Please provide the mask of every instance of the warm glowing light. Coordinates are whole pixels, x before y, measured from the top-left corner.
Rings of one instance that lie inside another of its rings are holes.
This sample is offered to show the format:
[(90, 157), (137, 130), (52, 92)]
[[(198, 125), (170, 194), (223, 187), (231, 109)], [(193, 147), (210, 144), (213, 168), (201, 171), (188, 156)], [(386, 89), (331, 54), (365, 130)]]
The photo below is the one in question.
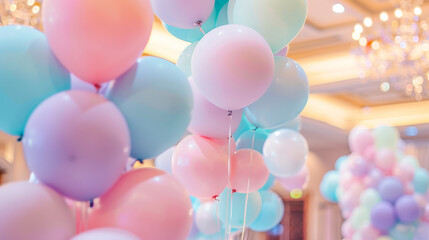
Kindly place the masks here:
[(339, 4), (334, 4), (332, 7), (332, 11), (336, 13), (342, 13), (346, 10), (345, 9), (343, 5), (338, 3)]
[(380, 42), (376, 41), (373, 41), (371, 44), (371, 48), (374, 50), (376, 50), (380, 49)]
[(401, 9), (396, 9), (394, 13), (395, 17), (400, 18), (403, 16), (403, 13)]
[(364, 17), (364, 25), (367, 27), (371, 27), (373, 24), (373, 22), (371, 18), (370, 17), (366, 17), (365, 19)]
[(352, 36), (353, 40), (357, 40), (356, 41), (360, 39), (361, 35), (360, 33), (354, 32), (353, 32)]
[(290, 197), (294, 199), (299, 199), (301, 198), (303, 194), (302, 195), (302, 190), (298, 189), (295, 189), (290, 192)]
[(38, 13), (40, 11), (40, 7), (36, 5), (34, 7), (33, 5), (32, 11), (34, 14)]
[(388, 12), (382, 12), (380, 15), (380, 20), (384, 22), (388, 21), (389, 17), (390, 16), (386, 13)]
[(27, 3), (28, 6), (30, 6), (34, 5), (35, 1), (36, 0), (28, 0)]
[(11, 4), (10, 7), (10, 11), (14, 12), (15, 10), (16, 12), (17, 6), (16, 4), (15, 4)]
[(418, 16), (420, 16), (422, 14), (422, 10), (421, 7), (417, 7), (414, 9), (414, 13)]
[(362, 46), (366, 46), (368, 42), (366, 38), (364, 37), (363, 37), (359, 39), (359, 44)]
[(362, 33), (363, 31), (363, 26), (360, 24), (356, 24), (354, 27), (354, 31), (358, 33)]
[(382, 82), (384, 83), (380, 84), (380, 90), (383, 92), (388, 92), (390, 89), (390, 84), (387, 82)]

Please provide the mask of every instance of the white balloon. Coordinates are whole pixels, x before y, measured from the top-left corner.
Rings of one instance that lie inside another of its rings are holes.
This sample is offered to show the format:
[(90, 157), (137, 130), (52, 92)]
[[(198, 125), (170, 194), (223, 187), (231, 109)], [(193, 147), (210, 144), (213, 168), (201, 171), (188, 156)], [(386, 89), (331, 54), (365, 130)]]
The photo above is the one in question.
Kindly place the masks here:
[(203, 204), (198, 208), (198, 209), (196, 213), (195, 220), (197, 227), (201, 233), (208, 235), (214, 234), (218, 232), (219, 230), (217, 215), (216, 202), (208, 202)]
[(84, 232), (72, 238), (71, 240), (123, 240), (140, 240), (140, 238), (139, 238), (133, 234), (121, 229), (109, 228), (98, 228), (100, 229), (96, 229)]
[(162, 153), (157, 157), (155, 159), (155, 165), (156, 167), (169, 173), (171, 173), (171, 169), (172, 159), (173, 153), (175, 149), (175, 147), (171, 147)]
[(263, 151), (264, 155), (264, 159), (267, 166), (271, 174), (278, 177), (288, 177), (292, 176), (296, 174), (301, 170), (305, 163), (307, 158), (308, 152), (308, 145), (304, 137), (299, 133), (295, 131), (287, 129), (282, 129), (274, 132), (269, 136), (264, 145)]

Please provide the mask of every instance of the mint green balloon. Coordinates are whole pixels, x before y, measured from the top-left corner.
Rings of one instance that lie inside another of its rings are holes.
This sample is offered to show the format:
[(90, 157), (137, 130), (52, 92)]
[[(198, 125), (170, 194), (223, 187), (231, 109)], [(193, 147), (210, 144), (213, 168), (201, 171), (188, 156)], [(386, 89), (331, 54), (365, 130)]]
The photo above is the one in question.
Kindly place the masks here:
[(296, 37), (303, 27), (305, 23), (307, 15), (307, 0), (235, 0), (229, 2), (228, 14), (229, 18), (229, 23), (244, 25), (252, 28), (261, 34), (267, 41), (272, 49), (273, 53), (277, 53), (292, 41)]
[(377, 149), (387, 148), (392, 149), (396, 149), (398, 145), (399, 138), (399, 134), (397, 129), (395, 127), (389, 126), (380, 126), (374, 129), (375, 141), (375, 145)]
[(381, 197), (377, 190), (370, 188), (369, 188), (362, 193), (360, 197), (360, 205), (363, 206), (368, 207), (366, 208), (370, 209), (374, 206), (381, 201)]
[(365, 223), (370, 221), (370, 211), (367, 207), (363, 206), (359, 206), (354, 209), (351, 216), (351, 225), (352, 225), (354, 229), (360, 229)]
[(418, 168), (420, 166), (419, 162), (414, 156), (406, 155), (400, 160), (401, 163), (405, 163), (404, 164), (413, 166), (414, 168)]
[[(191, 29), (185, 29), (174, 27), (163, 22), (162, 23), (168, 32), (169, 32), (174, 36), (182, 40), (189, 42), (195, 42), (200, 40), (204, 35), (204, 34), (200, 29), (200, 28), (196, 26), (195, 28)], [(213, 10), (211, 14), (207, 20), (203, 23), (201, 27), (205, 33), (207, 33), (213, 29), (215, 28), (216, 21), (216, 17), (217, 15), (215, 10)]]
[(185, 73), (186, 76), (189, 77), (192, 75), (191, 69), (191, 65), (192, 55), (198, 43), (199, 42), (194, 42), (184, 49), (180, 55), (177, 61), (176, 66)]
[[(246, 199), (246, 194), (237, 192), (233, 193), (232, 208), (231, 205), (231, 193), (227, 194), (231, 189), (226, 188), (219, 196), (220, 199), (219, 204), (219, 217), (222, 222), (228, 221), (231, 225), (233, 227), (239, 228), (243, 226), (244, 220), (245, 205)], [(261, 210), (262, 206), (262, 201), (260, 193), (257, 191), (255, 192), (249, 193), (248, 198), (247, 210), (246, 217), (245, 226), (248, 226), (254, 222), (257, 218)], [(232, 211), (231, 219), (230, 216), (230, 211)]]
[(228, 23), (228, 4), (227, 4), (223, 6), (219, 12), (216, 21), (216, 27), (217, 27), (229, 24)]
[(70, 74), (57, 59), (50, 49), (47, 39), (43, 33), (31, 27), (14, 25), (0, 27), (0, 130), (12, 135), (22, 136), (27, 121), (34, 109), (43, 101), (56, 93), (70, 89)]
[(429, 187), (429, 174), (427, 170), (422, 168), (417, 168), (415, 172), (414, 178), (413, 180), (414, 188), (416, 192), (422, 194), (426, 194), (427, 191)]

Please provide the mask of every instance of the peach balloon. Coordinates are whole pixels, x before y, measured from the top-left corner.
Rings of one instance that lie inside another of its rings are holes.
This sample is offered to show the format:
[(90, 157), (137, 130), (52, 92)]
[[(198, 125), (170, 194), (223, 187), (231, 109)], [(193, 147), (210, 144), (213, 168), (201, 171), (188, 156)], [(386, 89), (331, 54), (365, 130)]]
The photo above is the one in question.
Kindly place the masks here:
[(235, 132), (240, 124), (242, 116), (243, 110), (241, 109), (232, 111), (231, 119), (227, 110), (218, 107), (214, 105), (210, 102), (203, 96), (201, 94), (196, 87), (191, 78), (190, 77), (189, 82), (192, 88), (194, 104), (191, 121), (188, 127), (188, 129), (191, 133), (210, 138), (228, 138), (229, 131), (229, 127), (231, 124), (231, 133)]
[(258, 151), (249, 149), (241, 149), (236, 152), (233, 156), (231, 160), (231, 172), (230, 176), (229, 187), (241, 193), (253, 192), (263, 187), (267, 181), (269, 177), (269, 171), (264, 162), (263, 156)]
[(185, 240), (191, 229), (192, 223), (192, 205), (190, 199), (182, 185), (171, 175), (161, 170), (154, 168), (144, 168), (142, 169), (129, 171), (123, 175), (112, 189), (100, 198), (100, 205), (96, 205), (93, 211), (90, 213), (88, 223), (89, 229), (104, 228), (119, 228), (130, 232), (142, 239), (159, 240), (169, 240), (174, 239), (181, 240)]
[(200, 198), (211, 198), (220, 194), (226, 186), (228, 181), (228, 154), (224, 151), (224, 147), (220, 143), (207, 138), (194, 135), (190, 135), (183, 139), (177, 146), (173, 154), (172, 169), (173, 174), (181, 181), (190, 195)]
[(43, 26), (51, 48), (55, 54), (67, 69), (81, 79), (89, 83), (98, 84), (115, 79), (131, 67), (142, 53), (150, 36), (153, 20), (153, 15), (150, 0), (52, 0), (44, 0), (43, 5)]

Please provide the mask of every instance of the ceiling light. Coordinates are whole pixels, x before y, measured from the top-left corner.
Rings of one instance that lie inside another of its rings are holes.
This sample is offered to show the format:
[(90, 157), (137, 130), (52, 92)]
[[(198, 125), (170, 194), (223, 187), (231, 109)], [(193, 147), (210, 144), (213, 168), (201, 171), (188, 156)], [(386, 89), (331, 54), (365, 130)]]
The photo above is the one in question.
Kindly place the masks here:
[(402, 10), (398, 8), (399, 9), (396, 9), (394, 13), (397, 18), (401, 18), (403, 15), (403, 14)]
[(409, 128), (408, 126), (405, 130), (405, 134), (408, 136), (416, 136), (418, 135), (418, 131), (417, 127), (411, 126)]
[(338, 3), (339, 4), (334, 4), (332, 7), (332, 11), (336, 13), (342, 13), (346, 10), (345, 9), (343, 5)]
[(390, 16), (386, 13), (388, 12), (382, 12), (380, 15), (380, 20), (384, 22), (388, 21), (389, 17)]
[(414, 13), (419, 16), (422, 14), (422, 10), (421, 7), (417, 7), (415, 8), (414, 9)]
[(363, 32), (363, 28), (361, 24), (356, 24), (354, 27), (354, 31), (357, 33), (362, 33)]
[(362, 47), (367, 45), (367, 43), (368, 43), (366, 38), (364, 37), (363, 37), (359, 39), (359, 43)]
[(367, 27), (371, 27), (373, 24), (373, 22), (371, 18), (369, 17), (365, 17), (364, 20), (364, 25)]
[(353, 32), (352, 36), (353, 40), (357, 40), (356, 41), (360, 39), (361, 35), (360, 33), (354, 32)]

